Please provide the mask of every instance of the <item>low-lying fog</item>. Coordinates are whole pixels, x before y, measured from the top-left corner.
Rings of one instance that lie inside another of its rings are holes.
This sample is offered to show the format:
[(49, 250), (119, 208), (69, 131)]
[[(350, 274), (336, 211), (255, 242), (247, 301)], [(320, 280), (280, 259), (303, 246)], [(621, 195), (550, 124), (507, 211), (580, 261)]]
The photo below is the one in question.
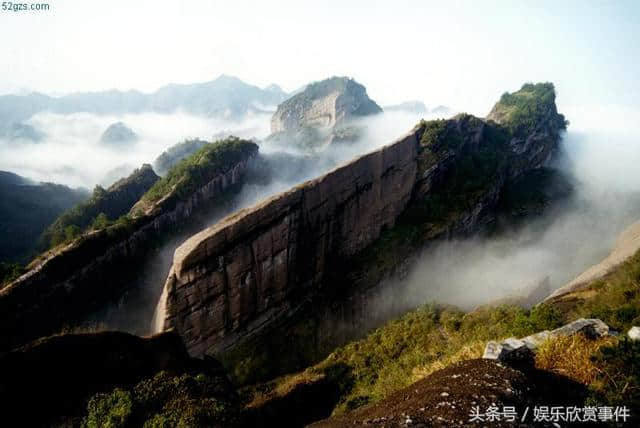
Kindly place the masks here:
[(571, 122), (562, 142), (562, 154), (552, 166), (566, 173), (575, 189), (571, 197), (548, 210), (543, 217), (534, 219), (523, 228), (496, 238), (446, 242), (424, 252), (405, 280), (385, 293), (379, 303), (379, 309), (402, 306), (408, 308), (427, 301), (455, 304), (466, 309), (507, 297), (524, 297), (538, 284), (548, 278), (552, 290), (558, 288), (607, 255), (621, 232), (640, 218), (640, 113), (619, 108), (559, 108)]
[[(379, 302), (379, 310), (406, 308), (431, 300), (458, 305), (466, 309), (498, 299), (526, 294), (532, 286), (548, 277), (553, 290), (607, 255), (620, 232), (640, 217), (640, 113), (619, 108), (561, 108), (571, 123), (562, 143), (562, 154), (553, 166), (565, 172), (575, 187), (569, 200), (557, 204), (541, 218), (536, 218), (516, 232), (489, 239), (479, 238), (444, 243), (425, 251), (405, 280), (388, 290)], [(38, 142), (0, 140), (0, 170), (8, 170), (33, 179), (91, 188), (96, 184), (107, 185), (144, 163), (151, 163), (167, 148), (187, 138), (210, 138), (224, 133), (261, 140), (269, 134), (270, 114), (258, 114), (236, 122), (201, 118), (182, 113), (103, 116), (82, 113), (66, 115), (43, 113), (32, 117), (28, 123), (47, 136)], [(340, 164), (392, 141), (411, 129), (420, 118), (412, 113), (390, 112), (361, 120), (366, 130), (359, 143), (331, 145), (327, 148), (303, 153), (295, 148), (261, 142), (261, 156), (255, 167), (253, 177), (230, 202), (203, 220), (197, 227), (210, 226), (230, 212), (250, 205), (308, 179), (316, 177)], [(186, 239), (186, 234), (167, 244), (148, 265), (145, 292), (120, 308), (131, 315), (133, 306), (145, 305), (133, 328), (128, 316), (111, 326), (139, 332), (147, 327), (167, 274), (175, 248)], [(123, 147), (113, 147), (100, 142), (100, 136), (109, 125), (121, 120), (141, 138)]]
[[(270, 114), (256, 114), (242, 121), (229, 121), (199, 117), (183, 113), (165, 114), (152, 113), (105, 116), (86, 113), (66, 114), (41, 113), (34, 116), (26, 123), (45, 135), (41, 141), (19, 140), (11, 141), (0, 139), (0, 170), (7, 170), (35, 180), (52, 182), (91, 189), (96, 184), (107, 186), (119, 178), (128, 174), (143, 163), (153, 163), (156, 157), (169, 147), (188, 138), (197, 138), (209, 139), (221, 133), (230, 133), (245, 138), (262, 138), (269, 134)], [(139, 136), (138, 141), (119, 144), (101, 142), (100, 138), (108, 126), (119, 121), (123, 122)]]
[[(0, 167), (37, 179), (90, 187), (95, 183), (104, 183), (102, 176), (124, 164), (131, 164), (131, 169), (144, 162), (151, 163), (163, 150), (187, 137), (211, 138), (222, 133), (260, 140), (268, 135), (270, 123), (268, 115), (254, 116), (242, 122), (211, 121), (182, 114), (168, 115), (145, 114), (120, 117), (103, 117), (73, 114), (68, 116), (48, 115), (35, 117), (32, 123), (44, 123), (42, 116), (51, 120), (49, 129), (38, 126), (37, 130), (45, 132), (50, 137), (39, 143), (26, 143), (16, 148), (16, 142), (6, 143), (1, 149), (10, 150), (13, 165), (21, 165), (22, 169), (6, 166), (3, 158)], [(212, 225), (231, 212), (251, 205), (309, 179), (317, 177), (341, 164), (390, 142), (406, 133), (421, 119), (418, 115), (400, 112), (390, 112), (363, 119), (353, 124), (362, 128), (361, 138), (355, 143), (338, 144), (307, 150), (266, 141), (259, 141), (260, 154), (240, 192), (213, 210), (193, 220), (193, 224), (181, 235), (164, 244), (141, 269), (139, 283), (132, 287), (116, 305), (97, 315), (94, 320), (110, 328), (139, 333), (148, 333), (156, 306), (173, 259), (174, 250), (191, 235), (201, 229)], [(142, 138), (125, 151), (103, 147), (99, 140), (106, 126), (121, 120)], [(438, 118), (437, 113), (426, 118)]]

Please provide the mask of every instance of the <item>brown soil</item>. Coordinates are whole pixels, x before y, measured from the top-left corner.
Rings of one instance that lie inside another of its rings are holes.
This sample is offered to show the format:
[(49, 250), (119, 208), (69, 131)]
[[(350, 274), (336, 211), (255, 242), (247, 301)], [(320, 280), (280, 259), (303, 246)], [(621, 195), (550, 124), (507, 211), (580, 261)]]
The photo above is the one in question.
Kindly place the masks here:
[[(520, 420), (527, 406), (541, 405), (548, 406), (583, 406), (585, 391), (583, 386), (570, 380), (551, 373), (533, 369), (521, 369), (511, 368), (491, 360), (475, 359), (460, 362), (433, 373), (424, 379), (390, 396), (382, 401), (356, 410), (347, 414), (315, 423), (312, 427), (343, 427), (352, 426), (399, 427), (411, 426), (416, 427), (485, 426), (497, 427), (506, 426), (533, 426), (533, 407), (530, 407), (524, 423)], [(473, 406), (478, 406), (483, 414), (491, 404), (502, 410), (503, 406), (515, 406), (519, 416), (517, 422), (496, 421), (481, 423), (469, 421)], [(562, 426), (567, 426), (564, 421)]]

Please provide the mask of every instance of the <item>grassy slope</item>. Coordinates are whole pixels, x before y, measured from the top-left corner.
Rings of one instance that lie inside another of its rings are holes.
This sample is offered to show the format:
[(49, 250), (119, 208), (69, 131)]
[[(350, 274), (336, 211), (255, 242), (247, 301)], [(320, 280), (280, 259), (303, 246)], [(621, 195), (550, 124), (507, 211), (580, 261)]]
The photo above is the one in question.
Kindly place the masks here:
[[(322, 382), (338, 385), (335, 415), (381, 399), (457, 361), (480, 357), (487, 340), (526, 335), (540, 330), (553, 328), (579, 317), (598, 317), (623, 332), (631, 325), (640, 323), (640, 252), (603, 279), (595, 282), (585, 289), (527, 311), (513, 304), (482, 308), (466, 313), (450, 306), (428, 304), (380, 327), (363, 339), (339, 348), (322, 362), (302, 372), (280, 378), (244, 391), (254, 418), (268, 402), (299, 392), (304, 386)], [(242, 420), (237, 404), (223, 399), (209, 385), (206, 375), (174, 376), (162, 373), (153, 378), (143, 381), (130, 390), (116, 390), (107, 394), (98, 394), (89, 403), (84, 422), (87, 426), (98, 426), (108, 421), (115, 427), (125, 426), (135, 420), (148, 426), (163, 426), (181, 424), (221, 424), (233, 426)], [(580, 336), (547, 341), (539, 349), (536, 359), (536, 367), (555, 372), (588, 386), (592, 392), (585, 405), (624, 405), (637, 408), (640, 402), (640, 344), (632, 344), (623, 339), (609, 338), (593, 341)], [(316, 406), (316, 402), (304, 402), (298, 405)]]
[[(456, 308), (432, 304), (425, 305), (377, 329), (364, 338), (335, 350), (328, 358), (303, 372), (283, 377), (245, 392), (253, 407), (259, 407), (268, 401), (290, 392), (297, 383), (329, 378), (340, 386), (340, 397), (334, 413), (339, 414), (367, 403), (378, 401), (439, 369), (459, 360), (481, 357), (485, 342), (513, 336), (520, 337), (546, 329), (551, 329), (581, 317), (601, 319), (613, 328), (624, 333), (633, 325), (640, 325), (640, 251), (603, 279), (595, 282), (585, 289), (539, 305), (528, 311), (516, 305), (486, 306), (465, 314)], [(594, 342), (579, 336), (549, 341), (543, 345), (537, 357), (537, 366), (569, 377), (588, 386), (592, 391), (591, 404), (630, 405), (640, 403), (640, 345), (633, 345), (624, 340), (610, 338)]]

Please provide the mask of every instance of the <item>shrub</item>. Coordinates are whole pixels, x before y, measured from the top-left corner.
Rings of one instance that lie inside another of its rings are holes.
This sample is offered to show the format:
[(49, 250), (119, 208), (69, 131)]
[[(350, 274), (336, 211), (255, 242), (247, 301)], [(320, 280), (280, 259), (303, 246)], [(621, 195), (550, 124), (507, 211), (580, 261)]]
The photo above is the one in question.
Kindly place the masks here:
[(632, 341), (625, 337), (617, 343), (600, 348), (591, 359), (591, 364), (598, 366), (598, 374), (591, 386), (591, 396), (589, 401), (594, 404), (619, 405), (625, 405), (634, 409), (640, 409), (640, 341)]
[(211, 144), (206, 145), (191, 155), (183, 159), (171, 168), (163, 178), (159, 180), (142, 196), (141, 201), (147, 204), (152, 204), (170, 193), (174, 194), (180, 199), (187, 197), (200, 185), (209, 180), (215, 175), (220, 173), (233, 166), (251, 153), (257, 151), (257, 144), (234, 137), (229, 137)]
[(221, 426), (233, 426), (238, 423), (239, 411), (235, 398), (225, 396), (224, 388), (220, 388), (220, 380), (204, 374), (193, 375), (187, 374), (176, 376), (161, 372), (153, 377), (143, 380), (128, 391), (117, 389), (107, 394), (97, 394), (89, 402), (83, 424), (87, 427), (116, 427), (129, 426), (162, 427)]
[(124, 427), (131, 416), (133, 408), (132, 398), (130, 392), (119, 389), (117, 389), (107, 394), (98, 394), (89, 401), (87, 408), (88, 413), (83, 424), (88, 428), (113, 428)]
[(563, 324), (564, 318), (560, 310), (553, 306), (546, 304), (541, 304), (536, 306), (527, 312), (519, 312), (514, 321), (514, 335), (520, 337), (544, 330), (551, 330), (559, 327)]

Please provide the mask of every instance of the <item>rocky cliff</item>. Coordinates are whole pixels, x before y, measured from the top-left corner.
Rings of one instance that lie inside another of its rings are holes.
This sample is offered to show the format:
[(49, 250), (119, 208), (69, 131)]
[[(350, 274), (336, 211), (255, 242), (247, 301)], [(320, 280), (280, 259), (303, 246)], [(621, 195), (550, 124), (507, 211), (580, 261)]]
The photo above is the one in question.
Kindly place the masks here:
[(292, 293), (302, 295), (320, 286), (325, 272), (337, 259), (351, 256), (368, 245), (379, 236), (381, 230), (392, 226), (410, 198), (417, 169), (416, 159), (417, 141), (414, 132), (393, 144), (362, 157), (315, 180), (310, 181), (250, 209), (243, 210), (191, 238), (177, 250), (172, 270), (166, 286), (168, 294), (166, 327), (176, 326), (190, 349), (196, 356), (216, 347), (222, 336), (241, 330), (249, 324), (255, 325), (288, 309)]
[(328, 128), (354, 117), (362, 116), (382, 112), (381, 108), (367, 96), (365, 87), (353, 80), (345, 77), (333, 77), (328, 79), (308, 85), (304, 90), (280, 104), (271, 121), (271, 129), (273, 133), (297, 130), (306, 127), (321, 127)]
[[(555, 111), (555, 97), (552, 86), (543, 88), (545, 99), (540, 101), (541, 114), (524, 134), (510, 119), (500, 124), (461, 114), (452, 119), (420, 123), (411, 133), (394, 143), (342, 166), (322, 177), (305, 183), (258, 205), (235, 214), (194, 236), (176, 250), (173, 266), (165, 286), (165, 318), (162, 328), (175, 328), (193, 355), (216, 352), (278, 320), (291, 315), (301, 303), (320, 292), (369, 288), (376, 285), (410, 258), (412, 253), (434, 237), (459, 233), (471, 233), (492, 214), (505, 183), (529, 170), (542, 166), (553, 155), (565, 120)], [(525, 93), (513, 93), (515, 99), (528, 98)]]
[(352, 119), (382, 112), (381, 108), (372, 100), (368, 97), (365, 87), (351, 79), (344, 77), (334, 77), (310, 84), (302, 91), (280, 104), (271, 121), (271, 127), (272, 135), (268, 138), (273, 141), (300, 146), (313, 146), (327, 143), (336, 139), (332, 133), (335, 128), (340, 134), (340, 128), (349, 124)]
[(71, 326), (96, 309), (102, 307), (134, 282), (141, 262), (147, 257), (151, 256), (158, 243), (180, 230), (188, 223), (191, 217), (241, 182), (251, 159), (257, 154), (258, 148), (253, 142), (230, 139), (211, 145), (185, 160), (152, 187), (132, 210), (130, 215), (107, 227), (89, 232), (67, 244), (55, 248), (34, 261), (26, 273), (0, 291), (0, 350), (7, 349), (38, 337), (56, 332), (65, 326)]

